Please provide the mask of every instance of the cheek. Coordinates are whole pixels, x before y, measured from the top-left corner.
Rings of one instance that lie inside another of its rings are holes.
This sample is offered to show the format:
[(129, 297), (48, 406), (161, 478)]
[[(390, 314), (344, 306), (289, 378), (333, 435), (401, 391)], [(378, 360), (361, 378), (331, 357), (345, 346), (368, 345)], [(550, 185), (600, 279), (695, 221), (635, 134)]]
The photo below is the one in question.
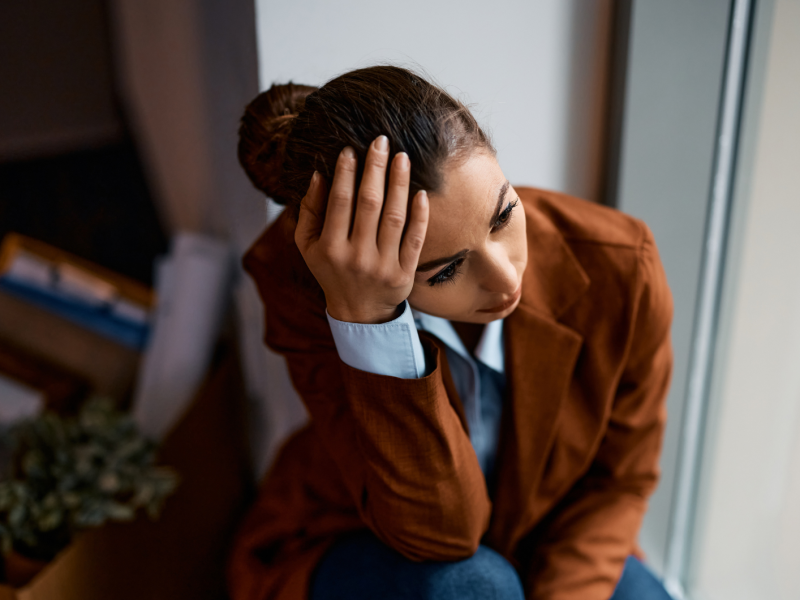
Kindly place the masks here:
[(517, 219), (513, 226), (512, 235), (513, 240), (509, 252), (510, 259), (516, 264), (521, 266), (522, 270), (524, 270), (528, 258), (526, 226), (524, 216), (524, 214), (519, 214), (521, 218)]
[(465, 276), (455, 285), (445, 284), (437, 286), (431, 286), (426, 283), (415, 283), (408, 300), (412, 307), (428, 314), (452, 320), (459, 320), (465, 315), (470, 314), (474, 305), (474, 285), (472, 287)]

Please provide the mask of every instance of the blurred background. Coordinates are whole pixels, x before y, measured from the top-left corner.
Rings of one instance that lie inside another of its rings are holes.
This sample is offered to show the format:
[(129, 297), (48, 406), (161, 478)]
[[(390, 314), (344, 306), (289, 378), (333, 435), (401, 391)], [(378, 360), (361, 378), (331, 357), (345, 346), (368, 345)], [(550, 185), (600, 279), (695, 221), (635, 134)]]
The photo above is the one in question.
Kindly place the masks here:
[[(67, 411), (88, 393), (106, 395), (132, 411), (144, 433), (172, 443), (198, 406), (213, 406), (176, 452), (188, 463), (223, 455), (209, 444), (246, 440), (247, 447), (233, 457), (242, 473), (225, 508), (232, 515), (209, 534), (218, 546), (284, 437), (306, 419), (280, 358), (264, 348), (262, 306), (238, 259), (280, 209), (254, 191), (235, 160), (236, 130), (244, 105), (275, 81), (318, 85), (349, 69), (385, 62), (418, 68), (469, 104), (493, 136), (501, 165), (512, 183), (561, 190), (643, 218), (655, 235), (675, 299), (674, 339), (675, 361), (660, 486), (652, 501), (640, 538), (650, 565), (676, 597), (694, 600), (800, 599), (800, 116), (800, 2), (796, 0), (497, 0), (493, 2), (323, 0), (74, 0), (69, 3), (11, 0), (0, 5), (0, 419), (4, 427), (49, 407)], [(207, 496), (216, 485), (199, 477), (195, 493)], [(160, 535), (156, 525), (142, 539)]]

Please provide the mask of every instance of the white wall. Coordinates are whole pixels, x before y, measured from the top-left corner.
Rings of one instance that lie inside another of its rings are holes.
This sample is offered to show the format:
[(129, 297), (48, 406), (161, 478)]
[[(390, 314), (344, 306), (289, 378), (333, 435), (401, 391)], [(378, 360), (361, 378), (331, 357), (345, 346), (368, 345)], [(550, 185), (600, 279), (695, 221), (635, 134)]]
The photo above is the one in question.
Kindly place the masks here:
[(317, 86), (350, 69), (386, 62), (421, 68), (457, 95), (476, 105), (475, 112), (481, 122), (493, 132), (501, 165), (512, 183), (529, 184), (565, 191), (594, 200), (597, 196), (605, 96), (611, 0), (537, 0), (460, 1), (410, 0), (401, 3), (382, 0), (299, 0), (292, 2), (257, 0), (260, 81), (262, 89), (290, 80)]
[(696, 536), (689, 589), (693, 600), (749, 600), (757, 598), (796, 600), (800, 595), (800, 358), (800, 144), (800, 1), (775, 0), (758, 3), (759, 18), (768, 15), (768, 22), (757, 24), (757, 34), (765, 44), (765, 64), (755, 63), (746, 100), (745, 122), (746, 142), (738, 177), (731, 256), (723, 303), (722, 326), (704, 466), (701, 475), (703, 486), (695, 528)]
[[(611, 8), (611, 0), (597, 0), (590, 3), (573, 0), (514, 0), (449, 2), (430, 0), (411, 0), (401, 3), (378, 0), (300, 0), (293, 2), (256, 0), (260, 85), (265, 90), (275, 81), (321, 85), (338, 74), (360, 67), (389, 62), (422, 70), (460, 98), (475, 106), (474, 111), (481, 123), (491, 131), (503, 170), (512, 183), (552, 188), (597, 201), (601, 184)], [(274, 434), (270, 448), (305, 416), (282, 370), (282, 358), (270, 355), (266, 377), (273, 383), (266, 389)]]

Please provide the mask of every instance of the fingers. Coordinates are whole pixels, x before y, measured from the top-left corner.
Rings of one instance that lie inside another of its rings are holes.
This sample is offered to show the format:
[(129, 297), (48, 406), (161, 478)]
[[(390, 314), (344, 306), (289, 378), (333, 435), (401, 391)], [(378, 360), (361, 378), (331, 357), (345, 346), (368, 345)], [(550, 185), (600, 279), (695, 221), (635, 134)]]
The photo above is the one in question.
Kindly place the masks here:
[(354, 150), (350, 147), (346, 147), (339, 155), (329, 196), (322, 236), (332, 241), (342, 241), (348, 238), (352, 213), (355, 190), (357, 160)]
[(319, 238), (323, 225), (323, 216), (325, 193), (325, 187), (320, 174), (315, 171), (313, 175), (307, 192), (301, 202), (297, 226), (295, 232), (295, 243), (303, 253), (310, 243)]
[(392, 162), (389, 184), (380, 224), (378, 239), (378, 247), (381, 255), (397, 257), (406, 221), (410, 175), (410, 162), (406, 153), (402, 152), (396, 155)]
[(427, 194), (423, 189), (414, 196), (408, 227), (403, 238), (399, 256), (401, 268), (407, 273), (412, 273), (416, 270), (423, 245), (427, 229), (429, 216), (429, 204)]
[(369, 246), (376, 246), (378, 227), (384, 202), (384, 185), (389, 154), (389, 145), (387, 136), (380, 136), (371, 144), (366, 157), (363, 174), (358, 193), (356, 212), (351, 239), (353, 244), (360, 247)]

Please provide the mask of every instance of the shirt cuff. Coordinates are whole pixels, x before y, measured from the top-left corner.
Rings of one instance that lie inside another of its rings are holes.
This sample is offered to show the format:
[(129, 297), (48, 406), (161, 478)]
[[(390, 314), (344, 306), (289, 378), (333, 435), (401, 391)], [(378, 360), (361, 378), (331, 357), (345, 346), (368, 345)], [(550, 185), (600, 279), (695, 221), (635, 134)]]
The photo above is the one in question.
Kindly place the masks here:
[(364, 324), (344, 322), (335, 319), (326, 312), (327, 317), (338, 353), (342, 361), (353, 368), (370, 373), (408, 379), (423, 377), (425, 373), (425, 361), (423, 349), (408, 301), (404, 301), (402, 314), (392, 321), (380, 324)]

